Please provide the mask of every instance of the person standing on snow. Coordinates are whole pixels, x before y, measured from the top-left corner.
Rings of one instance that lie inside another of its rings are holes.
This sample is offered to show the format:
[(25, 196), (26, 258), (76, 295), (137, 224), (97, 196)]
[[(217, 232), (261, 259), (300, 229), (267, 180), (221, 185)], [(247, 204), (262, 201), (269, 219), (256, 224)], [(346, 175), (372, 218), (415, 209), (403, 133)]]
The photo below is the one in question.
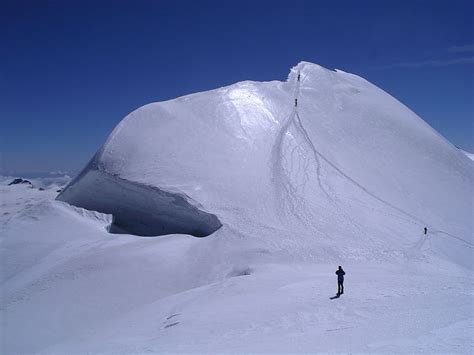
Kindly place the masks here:
[(341, 266), (339, 266), (337, 271), (335, 272), (338, 278), (338, 290), (337, 294), (339, 295), (344, 293), (344, 286), (343, 288), (344, 277), (345, 273)]

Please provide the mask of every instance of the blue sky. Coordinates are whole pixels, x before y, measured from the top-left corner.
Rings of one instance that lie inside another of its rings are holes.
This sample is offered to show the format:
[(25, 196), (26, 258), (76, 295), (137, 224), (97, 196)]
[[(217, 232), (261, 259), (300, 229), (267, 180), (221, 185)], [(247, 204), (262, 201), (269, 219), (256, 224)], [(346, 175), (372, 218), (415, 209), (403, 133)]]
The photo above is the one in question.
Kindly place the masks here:
[(2, 126), (0, 138), (0, 171), (5, 172), (79, 170), (100, 146), (117, 123), (129, 112), (149, 102), (160, 101), (195, 92), (207, 90), (244, 80), (285, 80), (290, 68), (302, 59), (361, 75), (399, 99), (454, 144), (469, 151), (474, 151), (473, 126), (473, 84), (474, 54), (473, 23), (474, 1), (257, 1), (122, 1), (118, 0), (74, 1), (31, 1), (2, 1), (0, 16), (0, 92), (2, 99)]

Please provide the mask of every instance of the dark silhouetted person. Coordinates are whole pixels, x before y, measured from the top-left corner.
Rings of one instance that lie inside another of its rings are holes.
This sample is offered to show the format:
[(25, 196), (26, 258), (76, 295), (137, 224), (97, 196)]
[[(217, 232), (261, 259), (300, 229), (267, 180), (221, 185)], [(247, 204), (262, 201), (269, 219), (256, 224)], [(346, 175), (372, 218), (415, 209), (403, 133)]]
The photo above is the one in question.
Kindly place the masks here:
[(298, 101), (299, 100), (295, 98), (295, 108), (297, 105)]
[(297, 81), (300, 81), (300, 74), (298, 74)]
[(335, 272), (338, 278), (338, 290), (337, 294), (339, 295), (344, 293), (344, 285), (343, 287), (344, 277), (345, 273), (341, 266), (339, 266), (337, 271)]
[(426, 236), (427, 232), (427, 227), (424, 227), (424, 233)]

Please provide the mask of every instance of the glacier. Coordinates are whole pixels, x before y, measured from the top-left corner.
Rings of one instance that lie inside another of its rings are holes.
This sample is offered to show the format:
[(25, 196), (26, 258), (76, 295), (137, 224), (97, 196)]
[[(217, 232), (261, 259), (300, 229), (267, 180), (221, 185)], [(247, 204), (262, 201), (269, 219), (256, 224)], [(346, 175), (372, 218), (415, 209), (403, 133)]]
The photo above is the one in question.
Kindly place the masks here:
[(304, 254), (319, 249), (318, 244), (332, 241), (337, 252), (350, 255), (366, 249), (399, 251), (425, 227), (440, 240), (438, 252), (454, 256), (455, 260), (470, 266), (468, 245), (472, 246), (472, 199), (473, 171), (471, 162), (456, 148), (405, 106), (383, 91), (360, 77), (338, 70), (332, 71), (303, 61), (291, 69), (287, 82), (242, 82), (226, 87), (141, 107), (122, 120), (84, 170), (57, 198), (77, 206), (114, 215), (116, 229), (139, 235), (158, 235), (181, 233), (203, 236), (211, 234), (223, 225), (268, 243), (275, 243), (274, 230), (279, 230), (285, 239), (291, 240), (295, 253)]
[[(0, 179), (0, 255), (2, 259), (0, 278), (0, 353), (161, 353), (350, 352), (469, 353), (473, 346), (473, 200), (474, 162), (394, 97), (359, 76), (302, 61), (290, 70), (287, 80), (264, 82), (247, 81), (142, 107), (129, 114), (117, 126), (82, 171), (57, 195), (58, 184), (41, 190), (6, 185), (10, 178)], [(329, 299), (336, 293), (335, 269), (341, 264), (346, 271), (345, 294), (336, 300)]]

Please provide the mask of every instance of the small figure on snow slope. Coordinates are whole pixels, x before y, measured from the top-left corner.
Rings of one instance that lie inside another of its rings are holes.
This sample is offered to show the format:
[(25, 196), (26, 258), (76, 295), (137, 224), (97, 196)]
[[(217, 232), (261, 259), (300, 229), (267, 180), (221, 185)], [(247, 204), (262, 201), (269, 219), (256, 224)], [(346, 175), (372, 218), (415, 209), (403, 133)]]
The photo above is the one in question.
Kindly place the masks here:
[(337, 294), (339, 295), (344, 293), (344, 285), (343, 287), (344, 277), (345, 273), (341, 266), (339, 266), (337, 271), (335, 272), (338, 277), (338, 290)]

